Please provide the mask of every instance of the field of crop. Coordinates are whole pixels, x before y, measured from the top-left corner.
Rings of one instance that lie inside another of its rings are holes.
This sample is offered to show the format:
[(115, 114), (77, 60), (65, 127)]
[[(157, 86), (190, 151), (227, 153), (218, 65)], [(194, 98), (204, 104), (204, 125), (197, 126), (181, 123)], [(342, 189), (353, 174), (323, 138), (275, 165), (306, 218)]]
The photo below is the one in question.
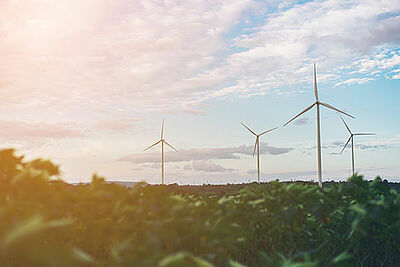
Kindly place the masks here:
[(271, 182), (263, 185), (202, 187), (154, 186), (139, 184), (132, 189), (105, 183), (103, 178), (94, 176), (91, 184), (73, 186), (58, 179), (58, 167), (49, 162), (40, 159), (28, 162), (16, 156), (12, 150), (1, 150), (0, 157), (0, 266), (234, 266), (400, 266), (400, 196), (397, 190), (377, 178), (372, 182), (365, 181), (362, 176), (353, 176), (345, 183), (332, 183), (322, 189), (315, 184)]

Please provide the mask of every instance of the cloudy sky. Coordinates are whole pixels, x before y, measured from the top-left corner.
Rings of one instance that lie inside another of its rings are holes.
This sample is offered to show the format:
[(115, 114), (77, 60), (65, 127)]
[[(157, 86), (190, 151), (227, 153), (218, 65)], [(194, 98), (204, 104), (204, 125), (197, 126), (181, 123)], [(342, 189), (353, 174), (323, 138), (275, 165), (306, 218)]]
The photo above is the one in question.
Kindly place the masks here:
[[(398, 0), (376, 1), (333, 0), (329, 1), (181, 0), (63, 0), (53, 1), (19, 0), (2, 0), (0, 6), (0, 147), (13, 147), (29, 159), (38, 157), (49, 158), (61, 166), (63, 178), (68, 181), (88, 181), (94, 172), (114, 180), (145, 180), (152, 183), (160, 182), (160, 147), (144, 152), (144, 148), (159, 140), (162, 118), (166, 119), (166, 140), (179, 150), (166, 152), (166, 179), (168, 183), (238, 182), (256, 179), (256, 163), (252, 156), (254, 137), (239, 124), (243, 122), (258, 132), (280, 126), (261, 138), (261, 157), (262, 179), (316, 179), (316, 157), (315, 142), (316, 130), (315, 109), (285, 127), (281, 125), (313, 102), (312, 63), (316, 61), (321, 100), (352, 114), (356, 119), (346, 119), (353, 131), (374, 132), (377, 136), (356, 138), (356, 170), (370, 178), (379, 175), (390, 180), (399, 180), (400, 134), (400, 4)], [(322, 112), (323, 179), (345, 179), (351, 172), (350, 150), (338, 155), (348, 137), (338, 113), (324, 108)]]

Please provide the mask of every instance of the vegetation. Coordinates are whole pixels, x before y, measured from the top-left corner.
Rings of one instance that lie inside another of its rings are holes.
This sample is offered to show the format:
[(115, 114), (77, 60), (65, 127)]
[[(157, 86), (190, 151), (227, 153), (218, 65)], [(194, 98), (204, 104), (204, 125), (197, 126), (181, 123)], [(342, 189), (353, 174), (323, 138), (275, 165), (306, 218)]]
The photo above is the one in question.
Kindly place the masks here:
[(58, 167), (48, 161), (38, 159), (28, 162), (15, 155), (13, 150), (1, 150), (0, 155), (0, 261), (2, 266), (241, 266), (394, 266), (400, 266), (400, 197), (397, 191), (388, 187), (378, 178), (369, 183), (357, 175), (350, 178), (347, 183), (336, 183), (321, 190), (317, 185), (273, 182), (263, 186), (251, 185), (243, 188), (236, 194), (225, 196), (201, 194), (176, 193), (166, 186), (150, 186), (140, 184), (131, 189), (105, 183), (103, 178), (94, 176), (91, 184), (72, 186), (59, 179)]

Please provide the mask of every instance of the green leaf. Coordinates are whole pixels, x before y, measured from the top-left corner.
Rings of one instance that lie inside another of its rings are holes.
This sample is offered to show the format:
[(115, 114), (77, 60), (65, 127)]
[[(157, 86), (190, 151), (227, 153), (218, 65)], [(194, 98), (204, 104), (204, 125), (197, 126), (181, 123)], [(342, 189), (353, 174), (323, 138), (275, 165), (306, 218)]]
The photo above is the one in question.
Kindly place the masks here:
[(225, 203), (226, 202), (232, 201), (234, 197), (232, 196), (226, 197), (224, 196), (220, 198), (217, 203), (220, 204), (220, 205)]
[(77, 259), (79, 261), (83, 262), (92, 263), (94, 262), (94, 258), (84, 251), (76, 247), (75, 246), (72, 250), (73, 254), (73, 257)]
[(287, 190), (285, 191), (290, 191), (291, 189), (296, 187), (297, 186), (293, 183), (292, 183), (288, 185), (287, 185), (285, 189)]
[(203, 259), (198, 257), (191, 256), (191, 260), (196, 264), (193, 266), (200, 267), (213, 267), (214, 265)]
[(334, 263), (338, 263), (349, 259), (353, 257), (353, 256), (349, 254), (346, 252), (342, 252), (341, 254), (334, 258), (332, 262)]
[(5, 245), (9, 245), (17, 240), (25, 237), (40, 231), (48, 225), (43, 221), (42, 216), (36, 215), (32, 217), (19, 224), (15, 227), (4, 237), (3, 241)]
[(244, 267), (246, 266), (242, 264), (232, 260), (229, 260), (229, 263), (230, 267)]
[(202, 205), (203, 204), (205, 203), (203, 202), (198, 200), (198, 202), (197, 200), (194, 204), (195, 207), (198, 207)]
[(357, 204), (353, 205), (348, 208), (353, 211), (362, 215), (365, 215), (366, 214), (366, 210), (359, 205)]
[(170, 196), (171, 198), (172, 199), (173, 199), (179, 202), (186, 202), (186, 199), (180, 195), (176, 194)]
[(75, 221), (75, 219), (69, 218), (64, 218), (62, 219), (54, 220), (47, 223), (47, 226), (52, 227), (60, 227), (70, 225), (74, 223)]
[(178, 266), (185, 263), (185, 259), (187, 255), (187, 253), (183, 252), (179, 252), (174, 254), (173, 254), (166, 257), (159, 262), (159, 267), (165, 267), (170, 266), (170, 267), (174, 266)]
[(170, 255), (166, 257), (160, 261), (158, 266), (161, 267), (178, 267), (182, 266), (183, 267), (187, 266), (202, 267), (213, 267), (214, 265), (205, 260), (198, 257), (196, 257), (186, 252), (179, 252), (172, 255)]
[(262, 203), (266, 200), (264, 199), (257, 199), (259, 200), (249, 201), (248, 204), (251, 205), (257, 205)]
[(132, 238), (129, 238), (127, 239), (121, 243), (119, 243), (111, 247), (110, 251), (112, 256), (115, 260), (120, 261), (120, 252), (126, 249), (131, 244)]

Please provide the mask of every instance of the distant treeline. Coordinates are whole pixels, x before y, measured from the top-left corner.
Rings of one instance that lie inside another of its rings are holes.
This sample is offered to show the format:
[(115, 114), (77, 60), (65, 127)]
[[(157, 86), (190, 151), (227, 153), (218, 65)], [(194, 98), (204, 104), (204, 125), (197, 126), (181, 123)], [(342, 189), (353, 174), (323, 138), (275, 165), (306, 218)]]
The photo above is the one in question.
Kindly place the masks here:
[[(208, 184), (204, 183), (203, 185), (179, 185), (176, 183), (167, 185), (167, 189), (171, 192), (177, 193), (188, 194), (211, 195), (216, 194), (220, 196), (227, 195), (232, 195), (239, 194), (240, 190), (250, 185), (255, 185), (258, 183), (254, 182), (252, 183), (230, 184)], [(400, 183), (393, 182), (389, 182), (386, 180), (381, 180), (378, 176), (379, 183), (385, 186), (389, 189), (394, 189), (400, 192)], [(294, 181), (282, 181), (279, 183), (286, 184), (293, 184), (291, 183), (302, 185), (318, 185), (318, 183), (309, 181)], [(344, 181), (338, 182), (332, 181), (323, 182), (323, 187), (329, 187), (335, 185), (348, 183)], [(259, 184), (259, 186), (269, 186), (271, 182), (264, 182)], [(371, 183), (374, 182), (373, 180), (365, 182)], [(278, 179), (273, 182), (279, 182), (279, 179)], [(159, 186), (157, 185), (150, 185), (153, 186)]]

